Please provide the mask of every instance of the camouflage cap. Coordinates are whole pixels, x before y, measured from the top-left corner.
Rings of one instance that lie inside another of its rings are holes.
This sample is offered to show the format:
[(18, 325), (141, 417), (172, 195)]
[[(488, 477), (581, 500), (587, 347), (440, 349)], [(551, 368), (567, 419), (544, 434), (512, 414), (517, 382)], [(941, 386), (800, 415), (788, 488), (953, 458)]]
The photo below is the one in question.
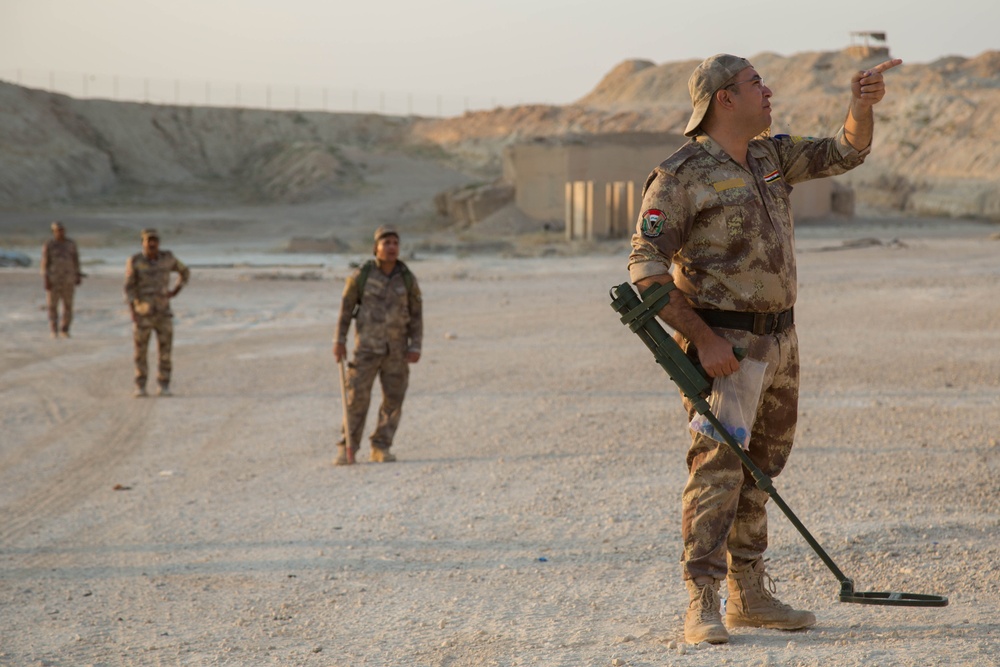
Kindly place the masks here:
[(154, 228), (147, 228), (142, 230), (141, 235), (142, 240), (146, 240), (148, 238), (155, 238), (159, 241), (159, 236), (158, 231)]
[(381, 225), (375, 231), (374, 236), (374, 240), (376, 243), (385, 236), (394, 235), (399, 239), (399, 234), (396, 228), (391, 225)]
[(694, 136), (706, 114), (713, 96), (729, 80), (742, 70), (752, 66), (748, 59), (728, 54), (717, 54), (703, 61), (694, 71), (689, 79), (688, 85), (693, 107), (693, 111), (685, 130), (685, 136)]

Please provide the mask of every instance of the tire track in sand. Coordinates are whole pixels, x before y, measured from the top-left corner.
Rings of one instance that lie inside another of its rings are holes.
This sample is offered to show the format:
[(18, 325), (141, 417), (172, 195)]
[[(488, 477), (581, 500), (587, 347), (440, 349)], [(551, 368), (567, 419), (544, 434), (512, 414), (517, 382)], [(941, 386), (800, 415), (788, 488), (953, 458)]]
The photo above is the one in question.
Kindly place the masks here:
[[(10, 503), (0, 508), (0, 512), (5, 518), (0, 528), (0, 545), (10, 546), (12, 542), (22, 536), (34, 526), (64, 513), (96, 490), (106, 485), (109, 473), (114, 467), (142, 445), (144, 432), (150, 413), (154, 408), (151, 401), (112, 413), (112, 420), (105, 437), (88, 438), (89, 447), (77, 452), (71, 461), (35, 485), (34, 489)], [(88, 417), (95, 418), (106, 411), (88, 412)]]

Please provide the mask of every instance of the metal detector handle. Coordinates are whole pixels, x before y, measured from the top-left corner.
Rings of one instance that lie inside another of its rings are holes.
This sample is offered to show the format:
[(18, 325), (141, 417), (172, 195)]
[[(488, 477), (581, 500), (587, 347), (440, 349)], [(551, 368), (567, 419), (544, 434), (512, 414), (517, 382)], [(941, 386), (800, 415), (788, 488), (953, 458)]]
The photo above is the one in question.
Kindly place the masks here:
[(645, 304), (627, 282), (611, 289), (612, 308), (621, 315), (620, 321), (631, 329), (643, 342), (652, 353), (658, 364), (664, 369), (685, 395), (693, 401), (704, 403), (706, 410), (708, 405), (704, 398), (711, 389), (711, 381), (695, 367), (672, 338), (655, 319), (656, 313), (666, 304), (661, 293), (668, 296), (673, 287), (672, 283), (663, 286), (657, 285), (644, 293), (646, 298)]
[[(732, 347), (735, 358), (740, 362), (746, 358), (748, 353), (747, 348), (737, 347)], [(693, 362), (696, 368), (704, 377), (710, 381), (712, 381), (712, 379), (704, 369), (699, 360), (698, 362)]]

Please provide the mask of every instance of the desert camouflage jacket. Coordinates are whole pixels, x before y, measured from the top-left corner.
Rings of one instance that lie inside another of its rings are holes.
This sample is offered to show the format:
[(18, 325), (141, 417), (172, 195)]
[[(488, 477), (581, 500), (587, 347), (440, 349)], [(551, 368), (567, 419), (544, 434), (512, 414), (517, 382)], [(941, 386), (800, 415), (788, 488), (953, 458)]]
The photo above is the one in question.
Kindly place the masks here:
[(795, 304), (797, 287), (792, 214), (789, 198), (793, 184), (811, 179), (841, 174), (861, 164), (870, 150), (857, 151), (846, 141), (843, 129), (834, 137), (821, 139), (783, 135), (752, 140), (748, 152), (749, 171), (734, 160), (706, 134), (697, 135), (652, 172), (646, 183), (629, 262), (630, 279), (634, 282), (649, 276), (671, 273), (678, 288), (688, 297), (694, 307), (751, 312), (781, 312)]
[[(422, 341), (422, 296), (414, 275), (410, 290), (403, 277), (404, 264), (398, 261), (392, 272), (387, 277), (377, 266), (369, 273), (364, 285), (364, 293), (356, 316), (355, 349), (379, 353), (404, 354), (408, 352), (420, 352)], [(346, 343), (353, 311), (359, 300), (358, 287), (360, 268), (347, 278), (343, 294), (336, 336), (337, 342)]]
[(77, 245), (70, 239), (66, 238), (61, 241), (51, 239), (43, 245), (40, 264), (42, 275), (54, 286), (60, 286), (75, 285), (81, 275)]
[(127, 303), (131, 304), (137, 315), (143, 316), (166, 315), (171, 314), (169, 294), (171, 272), (179, 273), (182, 285), (187, 283), (190, 277), (190, 270), (169, 251), (160, 250), (158, 259), (152, 261), (142, 253), (138, 253), (129, 258), (126, 265), (126, 278), (124, 290)]

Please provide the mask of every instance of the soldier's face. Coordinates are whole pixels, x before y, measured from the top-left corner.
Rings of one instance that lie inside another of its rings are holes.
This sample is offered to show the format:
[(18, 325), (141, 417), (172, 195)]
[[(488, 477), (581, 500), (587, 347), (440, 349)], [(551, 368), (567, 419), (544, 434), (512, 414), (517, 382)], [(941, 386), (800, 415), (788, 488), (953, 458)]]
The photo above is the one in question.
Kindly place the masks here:
[(52, 231), (55, 241), (63, 241), (65, 238), (65, 232), (64, 228), (60, 227), (53, 227)]
[(755, 135), (771, 125), (771, 107), (770, 100), (773, 92), (764, 84), (763, 80), (752, 66), (741, 71), (736, 77), (737, 81), (726, 86), (731, 93), (740, 121), (753, 129), (751, 133)]
[(148, 256), (154, 257), (158, 255), (159, 241), (156, 237), (148, 237), (143, 240), (143, 247), (144, 253)]
[(397, 236), (393, 235), (389, 235), (380, 239), (376, 246), (376, 257), (381, 261), (392, 261), (397, 259), (399, 254), (399, 240)]

